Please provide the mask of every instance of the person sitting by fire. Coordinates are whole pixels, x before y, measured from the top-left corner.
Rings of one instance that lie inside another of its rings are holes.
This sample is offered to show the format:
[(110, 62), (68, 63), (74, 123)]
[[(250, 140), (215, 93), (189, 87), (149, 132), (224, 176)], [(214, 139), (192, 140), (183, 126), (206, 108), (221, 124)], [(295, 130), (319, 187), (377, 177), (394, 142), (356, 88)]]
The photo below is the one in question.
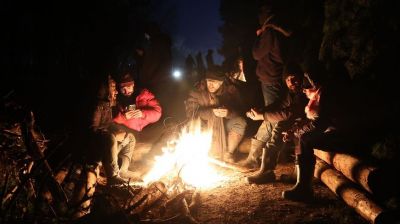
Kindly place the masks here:
[[(225, 81), (225, 76), (220, 66), (216, 66), (212, 69), (207, 71), (206, 76), (190, 93), (185, 103), (186, 109), (186, 114), (188, 118), (200, 118), (206, 126), (213, 131), (213, 145), (219, 149), (220, 156), (226, 161), (232, 163), (236, 161), (235, 155), (236, 150), (244, 135), (247, 123), (243, 115), (245, 111), (243, 105), (241, 97), (235, 86), (229, 85)], [(215, 152), (216, 148), (210, 151)]]
[[(106, 157), (106, 153), (111, 144), (111, 140), (118, 134), (113, 132), (117, 129), (111, 128), (113, 124), (113, 111), (115, 111), (117, 95), (116, 84), (115, 80), (109, 75), (107, 77), (103, 77), (93, 83), (95, 86), (96, 94), (94, 98), (94, 102), (89, 102), (89, 107), (87, 119), (88, 124), (88, 129), (82, 129), (81, 132), (73, 140), (83, 144), (83, 149), (76, 152), (74, 156), (78, 162), (82, 162), (84, 169), (80, 180), (74, 190), (71, 201), (75, 204), (79, 203), (79, 207), (72, 216), (74, 220), (88, 213), (90, 209), (91, 200), (83, 200), (84, 197), (91, 198), (95, 191), (96, 184), (99, 177), (100, 164)], [(113, 181), (110, 176), (109, 183), (113, 185)]]
[[(274, 171), (278, 161), (278, 156), (283, 150), (282, 132), (292, 127), (298, 120), (306, 120), (304, 109), (307, 103), (307, 99), (304, 93), (302, 92), (303, 72), (298, 64), (294, 63), (290, 63), (284, 67), (283, 80), (286, 85), (288, 90), (286, 96), (282, 100), (267, 107), (263, 113), (257, 111), (253, 109), (247, 113), (247, 116), (253, 120), (265, 120), (274, 124), (271, 132), (263, 150), (261, 160), (261, 165), (257, 173), (246, 178), (248, 183), (261, 184), (275, 181), (275, 175)], [(250, 152), (247, 159), (240, 164), (251, 169), (256, 159), (254, 153), (255, 152)]]
[(282, 198), (295, 201), (307, 201), (313, 198), (312, 180), (314, 172), (315, 160), (314, 149), (320, 149), (326, 151), (349, 153), (356, 153), (362, 146), (365, 142), (365, 137), (369, 130), (362, 130), (360, 115), (355, 108), (350, 93), (349, 85), (345, 83), (340, 83), (341, 89), (337, 88), (339, 83), (335, 83), (331, 80), (327, 81), (322, 79), (322, 75), (326, 72), (322, 64), (315, 63), (305, 75), (308, 85), (304, 87), (304, 92), (309, 100), (305, 108), (306, 117), (310, 119), (302, 125), (295, 126), (284, 133), (284, 141), (295, 140), (299, 141), (299, 149), (296, 153), (296, 161), (295, 159), (297, 177), (297, 181), (293, 188), (282, 192)]
[[(132, 157), (136, 142), (135, 133), (142, 131), (149, 124), (157, 122), (161, 118), (162, 109), (158, 101), (155, 97), (149, 90), (136, 88), (134, 79), (130, 73), (123, 73), (117, 80), (117, 84), (119, 88), (120, 92), (117, 99), (116, 108), (116, 115), (113, 119), (113, 124), (107, 129), (111, 130), (110, 143), (105, 155), (103, 162), (103, 164), (109, 183), (114, 184), (122, 183), (128, 179), (137, 177), (138, 175), (128, 170)], [(120, 167), (118, 162), (119, 158), (121, 162)]]

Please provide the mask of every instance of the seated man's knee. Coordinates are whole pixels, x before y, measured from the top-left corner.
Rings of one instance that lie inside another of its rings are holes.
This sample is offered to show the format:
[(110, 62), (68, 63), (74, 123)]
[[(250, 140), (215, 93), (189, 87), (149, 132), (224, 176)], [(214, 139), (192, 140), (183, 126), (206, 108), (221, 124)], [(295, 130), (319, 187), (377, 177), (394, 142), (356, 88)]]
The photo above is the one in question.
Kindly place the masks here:
[(245, 128), (247, 127), (247, 122), (245, 118), (241, 117), (239, 117), (238, 122), (240, 125), (241, 126)]
[(131, 143), (132, 142), (136, 142), (136, 139), (133, 133), (127, 133), (126, 138), (128, 138), (129, 142)]
[(231, 123), (227, 125), (228, 127), (228, 131), (233, 131), (239, 134), (243, 135), (247, 126), (247, 121), (242, 117), (235, 117), (237, 118), (233, 118), (229, 123)]

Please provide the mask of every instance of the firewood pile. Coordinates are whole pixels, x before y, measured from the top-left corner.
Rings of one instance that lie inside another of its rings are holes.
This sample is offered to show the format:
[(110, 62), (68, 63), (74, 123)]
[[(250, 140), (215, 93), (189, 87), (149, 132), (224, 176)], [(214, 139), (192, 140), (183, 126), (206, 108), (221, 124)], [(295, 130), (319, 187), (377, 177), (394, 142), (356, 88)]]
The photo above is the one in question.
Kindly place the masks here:
[(390, 217), (385, 208), (380, 205), (377, 201), (377, 199), (384, 198), (388, 198), (393, 191), (389, 186), (391, 186), (390, 179), (382, 168), (355, 156), (347, 154), (325, 152), (325, 151), (314, 149), (314, 154), (316, 155), (317, 159), (314, 176), (319, 179), (331, 190), (337, 195), (342, 198), (346, 204), (355, 209), (355, 211), (371, 223), (387, 223)]
[(172, 182), (168, 181), (158, 181), (151, 183), (146, 186), (141, 186), (133, 184), (127, 184), (119, 188), (115, 188), (111, 191), (117, 201), (120, 201), (120, 208), (126, 215), (131, 222), (146, 223), (166, 223), (170, 222), (175, 223), (198, 223), (191, 214), (195, 213), (200, 204), (200, 192), (194, 188), (184, 184), (180, 178), (175, 178)]
[(200, 205), (200, 191), (195, 188), (184, 183), (178, 173), (174, 177), (162, 179), (148, 184), (128, 182), (121, 186), (107, 186), (100, 175), (99, 167), (86, 167), (82, 164), (72, 163), (68, 155), (63, 162), (56, 167), (52, 167), (48, 161), (57, 151), (57, 147), (63, 144), (63, 141), (48, 147), (50, 140), (45, 138), (44, 134), (40, 132), (32, 112), (28, 111), (18, 119), (2, 119), (8, 122), (0, 122), (0, 152), (1, 166), (0, 191), (1, 204), (0, 223), (17, 222), (85, 222), (103, 222), (107, 220), (117, 223), (197, 223), (192, 215)]
[[(21, 108), (15, 118), (5, 119), (10, 122), (1, 122), (0, 127), (1, 171), (2, 169), (1, 188), (1, 221), (18, 219), (22, 218), (29, 219), (38, 204), (47, 200), (49, 203), (49, 210), (54, 212), (54, 208), (50, 204), (53, 199), (65, 202), (68, 200), (65, 193), (48, 161), (49, 157), (55, 152), (53, 150), (57, 148), (55, 144), (52, 150), (48, 150), (47, 146), (49, 141), (38, 128), (35, 122), (34, 114), (30, 111), (25, 111), (21, 112)], [(45, 151), (50, 151), (46, 154), (45, 155)]]
[[(198, 190), (185, 184), (179, 176), (150, 183), (145, 186), (139, 183), (127, 183), (122, 186), (109, 187), (98, 183), (98, 171), (85, 173), (82, 165), (68, 163), (54, 171), (47, 161), (50, 155), (45, 155), (46, 144), (49, 140), (45, 139), (44, 135), (35, 129), (33, 113), (29, 113), (30, 123), (21, 122), (10, 125), (1, 125), (1, 143), (2, 175), (1, 182), (1, 222), (16, 221), (31, 219), (51, 222), (51, 220), (84, 222), (89, 220), (97, 220), (102, 217), (106, 220), (118, 214), (128, 223), (163, 223), (172, 222), (197, 223), (192, 214), (198, 208), (200, 201), (200, 194)], [(101, 214), (99, 208), (101, 204), (107, 204), (110, 209), (107, 213)], [(83, 188), (85, 192), (79, 192), (79, 186), (83, 181), (87, 186), (92, 183), (90, 187)], [(73, 199), (78, 194), (78, 200)], [(81, 210), (84, 206), (86, 211)], [(105, 214), (110, 215), (104, 218)]]

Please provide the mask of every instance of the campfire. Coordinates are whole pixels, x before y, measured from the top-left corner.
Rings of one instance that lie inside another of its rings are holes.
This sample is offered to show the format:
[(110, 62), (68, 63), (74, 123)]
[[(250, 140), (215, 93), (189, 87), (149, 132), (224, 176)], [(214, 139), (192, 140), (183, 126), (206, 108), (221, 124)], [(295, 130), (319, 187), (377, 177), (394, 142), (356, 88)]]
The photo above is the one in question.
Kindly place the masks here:
[[(190, 214), (197, 209), (201, 201), (200, 196), (200, 191), (211, 189), (220, 185), (228, 179), (217, 167), (232, 168), (228, 164), (209, 157), (209, 152), (212, 146), (212, 130), (202, 130), (200, 120), (196, 120), (191, 122), (181, 130), (179, 137), (170, 142), (162, 149), (163, 154), (154, 158), (154, 166), (143, 176), (143, 182), (140, 193), (134, 195), (125, 208), (132, 214), (140, 214), (154, 220), (156, 219), (160, 220), (160, 216), (179, 219), (183, 218), (185, 223), (197, 223)], [(161, 212), (146, 212), (157, 206), (161, 201), (162, 207)]]
[(180, 137), (172, 142), (169, 142), (167, 146), (163, 148), (163, 155), (155, 157), (154, 167), (143, 177), (145, 185), (155, 181), (163, 179), (167, 183), (171, 183), (176, 180), (181, 181), (186, 185), (193, 188), (208, 189), (214, 187), (223, 180), (225, 179), (217, 170), (213, 168), (212, 164), (215, 164), (215, 160), (209, 157), (209, 153), (212, 143), (212, 131), (208, 130), (202, 131), (200, 120), (195, 120), (183, 128)]

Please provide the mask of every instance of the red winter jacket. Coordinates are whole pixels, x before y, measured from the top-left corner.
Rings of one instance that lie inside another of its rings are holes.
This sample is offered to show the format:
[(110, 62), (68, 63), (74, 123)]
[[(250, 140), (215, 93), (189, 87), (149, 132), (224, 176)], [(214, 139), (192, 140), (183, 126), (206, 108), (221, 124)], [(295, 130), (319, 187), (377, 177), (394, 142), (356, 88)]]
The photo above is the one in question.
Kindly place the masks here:
[(144, 127), (151, 123), (153, 123), (159, 120), (161, 116), (162, 111), (161, 107), (159, 103), (153, 94), (147, 89), (143, 89), (140, 93), (136, 98), (136, 108), (141, 110), (143, 113), (143, 118), (136, 118), (126, 119), (126, 118), (121, 110), (114, 119), (115, 123), (122, 124), (129, 128), (137, 131), (141, 131)]

